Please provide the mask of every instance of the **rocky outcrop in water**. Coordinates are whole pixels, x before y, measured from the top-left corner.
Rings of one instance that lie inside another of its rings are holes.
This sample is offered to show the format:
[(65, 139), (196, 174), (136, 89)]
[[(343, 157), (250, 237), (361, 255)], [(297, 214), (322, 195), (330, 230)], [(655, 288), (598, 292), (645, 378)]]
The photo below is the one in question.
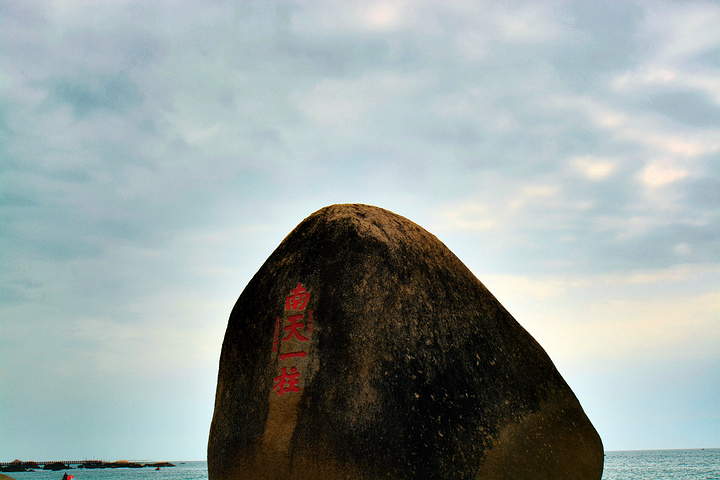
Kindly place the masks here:
[(174, 467), (175, 465), (169, 462), (160, 462), (144, 464), (136, 462), (132, 462), (124, 460), (113, 462), (97, 462), (81, 465), (77, 468), (95, 469), (114, 468), (136, 468), (155, 467), (153, 468), (162, 467)]
[(603, 466), (602, 442), (576, 398), (540, 345), (528, 334), (453, 253), (434, 236), (407, 219), (380, 208), (363, 205), (333, 205), (311, 215), (286, 237), (245, 288), (231, 313), (221, 353), (215, 407), (208, 447), (208, 467), (210, 480), (298, 479), (409, 480), (448, 479), (531, 480), (600, 480)]

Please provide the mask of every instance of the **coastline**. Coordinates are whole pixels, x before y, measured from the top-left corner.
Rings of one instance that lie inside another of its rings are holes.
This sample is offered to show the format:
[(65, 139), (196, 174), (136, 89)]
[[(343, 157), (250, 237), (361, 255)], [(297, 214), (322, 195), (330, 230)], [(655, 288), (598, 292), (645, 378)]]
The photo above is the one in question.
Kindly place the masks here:
[[(160, 462), (144, 463), (122, 460), (112, 462), (108, 462), (96, 460), (70, 461), (45, 461), (41, 462), (16, 460), (12, 462), (0, 462), (0, 476), (6, 473), (21, 472), (30, 472), (38, 470), (49, 471), (55, 471), (81, 469), (106, 469), (129, 468), (135, 469), (144, 468), (155, 468), (157, 469), (171, 467), (175, 467), (175, 464), (166, 461)], [(1, 477), (0, 480), (6, 480)]]

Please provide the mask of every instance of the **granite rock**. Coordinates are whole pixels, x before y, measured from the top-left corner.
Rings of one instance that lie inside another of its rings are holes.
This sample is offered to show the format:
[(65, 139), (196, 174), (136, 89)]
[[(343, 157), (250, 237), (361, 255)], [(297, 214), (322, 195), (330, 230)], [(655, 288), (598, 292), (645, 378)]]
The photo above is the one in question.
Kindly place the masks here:
[(208, 446), (209, 480), (441, 479), (600, 480), (603, 467), (603, 443), (576, 398), (543, 349), (454, 254), (434, 236), (407, 219), (381, 208), (355, 204), (326, 206), (303, 221), (280, 244), (245, 288), (231, 312), (222, 348), (214, 412)]

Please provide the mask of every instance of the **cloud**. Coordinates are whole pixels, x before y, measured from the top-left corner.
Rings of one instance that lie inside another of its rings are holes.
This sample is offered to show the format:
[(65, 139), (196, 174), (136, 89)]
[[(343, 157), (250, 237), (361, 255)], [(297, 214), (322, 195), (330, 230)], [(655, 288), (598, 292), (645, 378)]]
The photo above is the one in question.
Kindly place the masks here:
[(686, 257), (692, 255), (692, 247), (691, 247), (686, 243), (678, 243), (673, 249), (673, 251), (677, 254), (682, 257)]
[(641, 172), (641, 181), (648, 186), (653, 187), (658, 187), (667, 185), (683, 179), (688, 176), (688, 172), (684, 169), (675, 168), (667, 162), (657, 161), (652, 163)]
[(142, 99), (139, 88), (123, 74), (111, 76), (100, 73), (84, 75), (80, 81), (79, 77), (51, 79), (48, 88), (55, 100), (65, 102), (73, 108), (75, 115), (81, 118), (86, 116), (97, 110), (104, 110), (116, 114), (126, 113), (128, 109), (141, 103)]
[(571, 160), (571, 162), (575, 168), (581, 172), (586, 177), (595, 181), (601, 181), (611, 177), (614, 171), (617, 167), (617, 160), (599, 158), (589, 155), (578, 157)]
[(483, 282), (515, 317), (535, 336), (557, 362), (564, 365), (579, 362), (613, 362), (629, 364), (645, 362), (655, 358), (700, 359), (717, 358), (716, 344), (720, 337), (720, 330), (715, 319), (720, 303), (720, 294), (703, 282), (709, 279), (717, 279), (720, 269), (717, 265), (700, 267), (686, 264), (670, 268), (621, 273), (561, 277), (545, 275), (478, 275)]
[[(714, 347), (720, 339), (720, 331), (712, 320), (714, 314), (720, 306), (720, 299), (716, 294), (670, 298), (657, 301), (651, 309), (644, 302), (632, 301), (613, 302), (606, 304), (591, 304), (587, 306), (587, 316), (585, 320), (594, 319), (587, 323), (559, 329), (549, 335), (556, 340), (547, 341), (548, 349), (555, 343), (559, 351), (577, 360), (587, 361), (593, 357), (598, 360), (608, 355), (616, 361), (635, 362), (661, 357), (664, 352), (673, 352), (670, 356), (680, 358), (716, 358)], [(572, 338), (572, 342), (561, 341)], [(628, 323), (627, 318), (635, 319)], [(622, 318), (624, 320), (606, 320)], [(584, 342), (577, 341), (585, 338)]]
[[(560, 359), (603, 361), (602, 348), (633, 361), (694, 342), (704, 353), (716, 332), (708, 322), (716, 300), (708, 290), (718, 255), (720, 184), (718, 110), (720, 104), (718, 6), (710, 2), (519, 3), (407, 1), (254, 3), (181, 1), (168, 5), (144, 2), (48, 2), (3, 3), (0, 133), (0, 263), (0, 319), (12, 327), (1, 352), (20, 352), (39, 337), (48, 350), (26, 375), (36, 375), (48, 362), (70, 372), (97, 364), (97, 385), (109, 388), (104, 376), (126, 365), (149, 372), (141, 389), (196, 362), (206, 366), (192, 381), (203, 382), (217, 351), (217, 337), (239, 292), (286, 233), (311, 212), (327, 204), (354, 201), (380, 205), (405, 215), (437, 234), (541, 339)], [(197, 338), (203, 344), (185, 358), (178, 353), (194, 348)], [(588, 352), (574, 345), (593, 343)], [(212, 385), (204, 394), (211, 405)]]
[(700, 59), (705, 52), (716, 50), (720, 39), (720, 35), (714, 26), (720, 17), (720, 9), (717, 4), (710, 2), (696, 2), (686, 5), (663, 1), (646, 10), (642, 31), (648, 44), (655, 44), (656, 60), (666, 64), (682, 65), (689, 61), (694, 62)]
[(335, 125), (347, 123), (355, 124), (369, 113), (377, 115), (379, 110), (391, 100), (395, 103), (400, 96), (412, 95), (418, 88), (418, 80), (413, 76), (403, 76), (390, 72), (377, 72), (350, 81), (336, 80), (323, 80), (304, 96), (298, 100), (302, 111), (310, 118), (320, 122)]
[(546, 278), (532, 278), (524, 276), (490, 274), (488, 275), (482, 275), (482, 281), (488, 285), (493, 285), (494, 291), (497, 295), (501, 291), (503, 297), (513, 299), (520, 298), (541, 301), (564, 294), (568, 287), (563, 281), (554, 277)]
[(509, 205), (509, 209), (518, 209), (524, 207), (530, 203), (537, 202), (541, 202), (545, 200), (552, 199), (558, 195), (559, 187), (556, 185), (538, 184), (540, 185), (527, 185), (520, 188)]
[(440, 218), (438, 228), (441, 230), (463, 230), (480, 231), (491, 230), (496, 227), (498, 223), (491, 212), (489, 207), (479, 203), (470, 202), (459, 205), (455, 205), (437, 213)]
[(701, 127), (707, 127), (720, 124), (720, 102), (714, 102), (713, 99), (702, 94), (693, 92), (675, 92), (661, 94), (654, 97), (648, 101), (650, 109), (686, 124)]
[(340, 35), (394, 31), (408, 25), (412, 18), (416, 16), (417, 8), (413, 8), (407, 1), (396, 1), (348, 2), (338, 4), (326, 5), (320, 9), (312, 8), (318, 6), (312, 4), (300, 9), (293, 16), (293, 25), (296, 30), (305, 34)]

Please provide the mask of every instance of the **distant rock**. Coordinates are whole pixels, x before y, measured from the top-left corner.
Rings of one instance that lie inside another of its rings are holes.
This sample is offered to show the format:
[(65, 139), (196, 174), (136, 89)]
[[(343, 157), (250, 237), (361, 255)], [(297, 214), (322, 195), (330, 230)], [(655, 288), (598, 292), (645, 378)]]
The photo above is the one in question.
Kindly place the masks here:
[(230, 316), (221, 354), (214, 412), (208, 446), (209, 480), (261, 479), (314, 480), (443, 480), (600, 480), (603, 468), (603, 444), (576, 398), (540, 345), (526, 332), (458, 258), (434, 236), (407, 219), (380, 208), (363, 205), (333, 205), (311, 215), (286, 237), (244, 289)]
[(61, 462), (55, 462), (48, 464), (44, 465), (43, 470), (49, 470), (53, 471), (66, 470), (71, 469), (71, 467)]
[(142, 468), (146, 466), (140, 463), (127, 461), (128, 460), (121, 460), (114, 462), (105, 462), (102, 464), (102, 468)]
[(18, 459), (15, 459), (8, 465), (4, 467), (0, 467), (0, 472), (21, 472), (28, 471), (28, 468), (24, 465), (22, 461)]
[(28, 471), (28, 468), (22, 465), (12, 465), (12, 464), (5, 467), (0, 468), (0, 472), (23, 472)]
[(123, 460), (112, 462), (107, 462), (89, 463), (79, 466), (79, 468), (94, 469), (119, 468), (134, 468), (157, 467), (172, 467), (176, 465), (168, 462), (160, 462), (145, 464)]

